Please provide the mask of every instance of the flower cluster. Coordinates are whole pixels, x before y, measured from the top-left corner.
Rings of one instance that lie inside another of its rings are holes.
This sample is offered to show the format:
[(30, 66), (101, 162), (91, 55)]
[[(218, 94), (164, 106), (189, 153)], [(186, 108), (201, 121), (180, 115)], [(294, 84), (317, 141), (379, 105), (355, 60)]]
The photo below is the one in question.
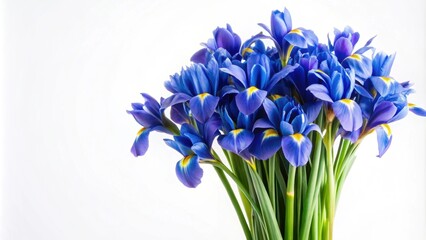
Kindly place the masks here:
[[(376, 51), (371, 45), (373, 38), (358, 48), (360, 35), (349, 27), (334, 31), (334, 38), (330, 38), (327, 44), (319, 43), (317, 37), (313, 31), (303, 28), (293, 28), (290, 14), (286, 8), (283, 12), (277, 10), (272, 12), (269, 26), (260, 24), (266, 33), (260, 33), (243, 42), (230, 26), (214, 30), (213, 35), (191, 59), (193, 63), (172, 76), (164, 85), (172, 95), (158, 102), (147, 94), (141, 94), (145, 99), (145, 104), (137, 103), (132, 104), (133, 110), (128, 111), (142, 127), (138, 133), (131, 151), (136, 156), (144, 155), (148, 147), (148, 136), (151, 131), (159, 131), (172, 135), (172, 139), (165, 139), (166, 144), (182, 154), (183, 158), (176, 164), (176, 172), (180, 181), (187, 187), (195, 187), (200, 183), (203, 172), (199, 162), (219, 160), (212, 147), (215, 138), (222, 149), (237, 155), (248, 162), (267, 160), (280, 151), (288, 162), (295, 167), (303, 166), (309, 161), (313, 147), (310, 134), (313, 130), (323, 134), (326, 123), (336, 123), (337, 130), (332, 137), (348, 139), (353, 143), (360, 142), (367, 134), (376, 131), (379, 151), (378, 156), (382, 156), (388, 148), (392, 139), (389, 123), (402, 119), (410, 110), (418, 115), (426, 116), (426, 111), (408, 102), (407, 97), (413, 91), (409, 82), (399, 82), (390, 75), (395, 55)], [(320, 114), (325, 116), (325, 124), (319, 125), (317, 119)], [(170, 109), (170, 118), (165, 116), (164, 109)]]

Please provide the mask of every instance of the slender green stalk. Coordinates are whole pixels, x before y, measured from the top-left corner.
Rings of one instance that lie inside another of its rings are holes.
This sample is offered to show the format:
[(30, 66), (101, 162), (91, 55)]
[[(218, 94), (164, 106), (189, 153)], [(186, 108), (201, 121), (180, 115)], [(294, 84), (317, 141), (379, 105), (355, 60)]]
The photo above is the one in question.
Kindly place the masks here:
[(285, 240), (293, 240), (294, 224), (294, 196), (295, 198), (294, 189), (295, 178), (296, 172), (296, 168), (291, 165), (289, 167), (289, 172), (287, 189), (286, 196), (286, 211), (285, 232)]
[(272, 207), (276, 212), (276, 194), (275, 179), (276, 157), (276, 153), (272, 158), (268, 160), (269, 165), (268, 176), (268, 186), (269, 194), (271, 201)]
[(335, 208), (335, 196), (336, 192), (335, 183), (334, 171), (333, 162), (333, 146), (334, 134), (333, 123), (329, 123), (327, 131), (327, 136), (325, 140), (326, 142), (325, 146), (326, 148), (326, 160), (327, 182), (326, 186), (327, 200), (326, 209), (327, 213), (326, 224), (327, 225), (326, 232), (326, 239), (332, 240), (333, 236), (332, 237), (333, 231), (333, 224)]
[(247, 240), (251, 240), (252, 239), (250, 230), (248, 226), (245, 218), (238, 201), (231, 186), (224, 173), (223, 170), (218, 167), (215, 167), (215, 169), (226, 190), (231, 201), (237, 214), (237, 215), (242, 227)]

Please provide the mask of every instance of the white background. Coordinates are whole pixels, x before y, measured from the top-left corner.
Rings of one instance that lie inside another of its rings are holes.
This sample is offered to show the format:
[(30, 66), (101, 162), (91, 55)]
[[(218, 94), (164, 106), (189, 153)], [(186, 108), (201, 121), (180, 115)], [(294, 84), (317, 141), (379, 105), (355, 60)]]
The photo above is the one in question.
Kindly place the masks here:
[[(292, 14), (294, 27), (302, 26), (314, 30), (323, 42), (334, 27), (342, 28), (348, 24), (361, 33), (360, 45), (375, 34), (379, 35), (373, 43), (376, 47), (389, 53), (398, 52), (392, 75), (400, 81), (412, 80), (417, 91), (409, 100), (426, 107), (426, 95), (425, 2), (421, 0), (381, 1), (255, 1), (82, 1), (35, 1), (11, 0), (0, 3), (0, 30), (2, 45), (0, 56), (1, 81), (0, 120), (1, 141), (0, 190), (0, 240), (111, 239), (240, 239), (244, 238), (232, 206), (214, 171), (205, 165), (203, 183), (196, 189), (185, 188), (175, 177), (174, 170), (179, 154), (166, 147), (162, 140), (166, 135), (151, 134), (151, 146), (147, 155), (136, 159), (130, 154), (130, 148), (139, 126), (125, 110), (130, 108), (130, 103), (141, 101), (140, 92), (146, 92), (158, 98), (167, 95), (162, 82), (189, 62), (189, 57), (200, 48), (199, 44), (211, 37), (213, 28), (230, 23), (243, 40), (260, 31), (257, 22), (269, 23), (270, 11), (287, 6)], [(411, 114), (405, 120), (392, 124), (394, 139), (391, 148), (382, 159), (376, 158), (377, 150), (375, 134), (366, 139), (359, 151), (359, 156), (346, 182), (335, 220), (335, 239), (426, 239), (426, 139), (426, 120)]]

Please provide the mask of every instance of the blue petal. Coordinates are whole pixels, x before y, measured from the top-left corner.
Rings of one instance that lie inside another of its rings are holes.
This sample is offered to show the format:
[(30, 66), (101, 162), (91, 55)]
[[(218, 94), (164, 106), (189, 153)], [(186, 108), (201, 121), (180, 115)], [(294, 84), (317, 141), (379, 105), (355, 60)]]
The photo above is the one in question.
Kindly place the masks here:
[(219, 101), (219, 97), (213, 96), (208, 93), (203, 93), (191, 98), (190, 103), (190, 107), (193, 115), (195, 119), (202, 123), (206, 122), (213, 114)]
[(349, 131), (354, 131), (360, 128), (361, 127), (363, 122), (362, 117), (362, 113), (360, 108), (358, 104), (354, 101), (350, 99), (342, 99), (332, 104), (333, 111), (335, 115), (339, 120), (344, 130)]
[(184, 104), (180, 103), (182, 104), (177, 104), (172, 106), (170, 112), (170, 116), (172, 120), (176, 123), (181, 124), (185, 123), (189, 123), (190, 121), (189, 115), (184, 106)]
[(207, 58), (209, 53), (207, 49), (208, 48), (204, 48), (202, 49), (201, 49), (195, 53), (194, 53), (190, 59), (193, 62), (197, 63), (206, 64), (207, 62)]
[(250, 79), (250, 86), (255, 86), (263, 90), (268, 80), (267, 74), (265, 69), (262, 65), (256, 64), (254, 64), (251, 70)]
[(306, 90), (310, 91), (315, 97), (321, 100), (328, 102), (332, 102), (334, 101), (330, 98), (330, 94), (328, 89), (324, 86), (320, 84), (311, 84)]
[(275, 127), (269, 120), (263, 118), (256, 120), (256, 121), (253, 126), (252, 130), (259, 129), (275, 128)]
[(310, 125), (309, 123), (308, 127), (307, 125), (302, 134), (305, 135), (309, 134), (312, 131), (316, 131), (321, 134), (321, 130), (319, 126), (316, 124), (311, 123)]
[(294, 133), (293, 127), (290, 123), (283, 121), (281, 121), (280, 124), (280, 131), (282, 135), (282, 136), (286, 136), (290, 135)]
[(307, 122), (310, 123), (316, 120), (321, 110), (323, 103), (318, 101), (319, 102), (309, 103), (305, 104), (303, 107), (307, 117)]
[(243, 114), (248, 115), (254, 113), (262, 104), (267, 95), (267, 92), (263, 90), (259, 90), (259, 89), (253, 86), (239, 93), (235, 98), (236, 104), (238, 108)]
[(353, 46), (351, 41), (347, 38), (341, 37), (335, 41), (334, 48), (335, 54), (338, 59), (340, 62), (351, 54), (353, 50)]
[(157, 126), (162, 124), (161, 120), (159, 119), (155, 116), (143, 110), (128, 110), (127, 113), (131, 114), (138, 123), (142, 126), (146, 128), (149, 128)]
[(226, 135), (223, 135), (219, 136), (218, 141), (219, 145), (225, 149), (226, 149), (237, 154), (238, 154), (247, 148), (252, 142), (254, 138), (254, 134), (251, 132), (247, 130), (243, 129), (235, 129), (230, 132)]
[(268, 129), (259, 134), (256, 134), (252, 143), (249, 149), (250, 153), (257, 158), (261, 160), (266, 160), (273, 156), (280, 148), (280, 140), (281, 138), (275, 129)]
[(266, 113), (270, 122), (274, 125), (275, 128), (279, 127), (279, 123), (281, 119), (281, 117), (277, 107), (270, 99), (266, 98), (263, 103), (263, 106)]
[(195, 143), (191, 148), (191, 149), (195, 154), (199, 156), (200, 160), (201, 159), (213, 160), (215, 158), (211, 155), (209, 147), (204, 143), (202, 142), (197, 142), (199, 143)]
[(388, 94), (392, 94), (402, 89), (399, 88), (401, 88), (398, 82), (392, 78), (390, 77), (371, 77), (371, 83), (372, 81), (374, 87), (381, 96), (387, 96)]
[(265, 90), (269, 91), (267, 92), (271, 91), (278, 82), (286, 77), (296, 69), (299, 65), (297, 64), (293, 65), (288, 65), (286, 66), (281, 70), (273, 75), (269, 81), (267, 85)]
[(345, 58), (342, 64), (345, 67), (349, 67), (349, 68), (354, 70), (355, 71), (355, 75), (362, 80), (364, 80), (370, 77), (372, 73), (372, 64), (370, 59), (359, 54), (354, 54), (350, 56), (346, 58)]
[(138, 131), (138, 132), (131, 149), (132, 154), (136, 157), (139, 156), (143, 156), (146, 152), (149, 146), (148, 136), (149, 136), (150, 129), (142, 128)]
[(417, 115), (421, 116), (426, 117), (426, 110), (415, 105), (416, 104), (409, 103), (408, 106), (410, 111), (416, 114)]
[(234, 77), (241, 83), (243, 87), (247, 87), (247, 79), (245, 71), (243, 69), (236, 65), (231, 65), (226, 68), (220, 68), (221, 71), (230, 75)]
[(203, 171), (199, 165), (198, 158), (196, 155), (190, 155), (185, 157), (178, 162), (177, 161), (176, 169), (176, 173), (179, 180), (186, 186), (190, 188), (194, 188), (198, 186), (201, 182), (201, 179), (203, 175)]
[(379, 125), (376, 129), (378, 145), (379, 152), (378, 157), (382, 157), (389, 147), (392, 141), (392, 135), (390, 127), (386, 124), (381, 124), (383, 125)]
[(165, 99), (162, 103), (162, 108), (164, 109), (177, 104), (185, 102), (191, 99), (191, 96), (188, 95), (183, 93), (177, 93)]
[(381, 124), (387, 123), (391, 122), (390, 121), (394, 116), (397, 111), (397, 107), (392, 103), (388, 101), (382, 101), (376, 105), (368, 121), (367, 129), (371, 129)]
[(293, 29), (286, 35), (285, 35), (284, 39), (290, 43), (292, 45), (301, 48), (307, 48), (308, 44), (304, 35), (301, 29)]
[(299, 133), (296, 133), (283, 138), (281, 143), (284, 155), (291, 165), (295, 167), (303, 166), (308, 162), (309, 158), (312, 148), (312, 144), (310, 140), (306, 137)]

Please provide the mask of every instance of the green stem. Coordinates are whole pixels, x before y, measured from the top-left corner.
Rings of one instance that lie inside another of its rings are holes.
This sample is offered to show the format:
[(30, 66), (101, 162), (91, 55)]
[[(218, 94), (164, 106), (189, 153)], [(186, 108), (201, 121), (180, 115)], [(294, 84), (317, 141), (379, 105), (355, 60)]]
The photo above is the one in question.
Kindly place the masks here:
[(326, 147), (326, 160), (327, 182), (326, 186), (327, 198), (327, 202), (326, 206), (327, 216), (326, 222), (327, 226), (326, 231), (327, 240), (332, 240), (333, 229), (333, 225), (335, 206), (335, 196), (336, 194), (335, 181), (333, 165), (333, 146), (334, 138), (333, 123), (329, 123), (327, 131), (327, 135), (325, 147)]
[(294, 222), (294, 185), (296, 172), (296, 168), (291, 165), (289, 167), (289, 172), (287, 189), (286, 196), (286, 209), (285, 230), (285, 240), (293, 240)]
[(223, 170), (218, 167), (214, 166), (215, 169), (226, 190), (231, 201), (237, 214), (237, 215), (242, 227), (247, 240), (251, 240), (252, 239), (250, 230), (248, 226), (245, 218), (238, 201), (231, 186), (224, 173)]

